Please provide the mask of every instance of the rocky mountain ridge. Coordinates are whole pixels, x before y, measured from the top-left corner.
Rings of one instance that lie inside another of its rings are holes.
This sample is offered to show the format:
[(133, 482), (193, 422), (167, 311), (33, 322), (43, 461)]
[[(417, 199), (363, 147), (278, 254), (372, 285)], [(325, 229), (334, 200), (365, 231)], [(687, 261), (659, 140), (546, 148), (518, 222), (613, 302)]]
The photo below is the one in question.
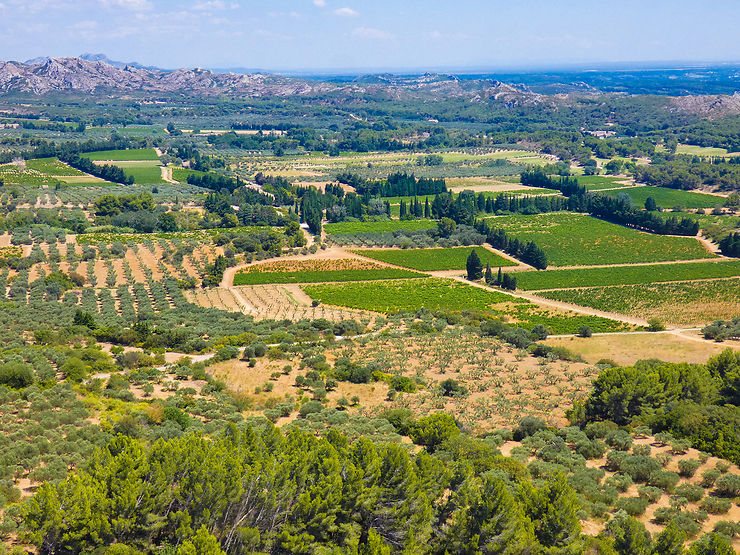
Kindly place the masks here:
[(355, 99), (370, 95), (391, 99), (414, 98), (440, 98), (463, 97), (475, 101), (494, 98), (511, 105), (537, 104), (545, 98), (530, 91), (525, 87), (508, 85), (495, 80), (459, 80), (454, 75), (428, 74), (414, 77), (372, 76), (344, 83), (285, 77), (272, 74), (219, 73), (199, 68), (191, 68), (168, 71), (128, 64), (111, 63), (107, 58), (95, 55), (84, 58), (39, 58), (25, 63), (10, 61), (0, 63), (0, 93), (19, 92), (38, 94), (58, 92), (98, 93), (105, 92), (121, 94), (139, 92), (162, 93), (177, 93), (212, 96), (284, 97), (291, 96), (331, 96), (337, 99)]

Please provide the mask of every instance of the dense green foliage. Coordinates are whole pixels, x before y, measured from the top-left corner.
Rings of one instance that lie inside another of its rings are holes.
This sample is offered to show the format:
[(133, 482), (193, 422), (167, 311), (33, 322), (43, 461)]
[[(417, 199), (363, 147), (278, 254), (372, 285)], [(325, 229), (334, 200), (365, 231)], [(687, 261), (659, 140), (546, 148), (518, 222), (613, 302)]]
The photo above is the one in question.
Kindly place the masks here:
[(586, 403), (585, 412), (586, 421), (610, 420), (621, 425), (641, 420), (656, 430), (666, 430), (679, 437), (687, 437), (696, 448), (740, 463), (740, 362), (740, 355), (733, 350), (727, 350), (702, 365), (660, 363), (656, 361), (642, 361), (631, 367), (615, 367), (604, 370), (594, 383), (594, 390)]

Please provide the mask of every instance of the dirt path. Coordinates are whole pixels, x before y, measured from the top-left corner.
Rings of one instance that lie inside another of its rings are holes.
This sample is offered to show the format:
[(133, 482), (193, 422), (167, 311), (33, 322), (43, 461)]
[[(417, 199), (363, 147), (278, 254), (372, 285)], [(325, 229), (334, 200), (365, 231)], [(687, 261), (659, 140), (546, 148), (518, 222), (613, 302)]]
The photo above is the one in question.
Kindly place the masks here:
[(165, 166), (161, 166), (161, 176), (162, 180), (168, 183), (175, 184), (179, 184), (179, 182), (173, 179), (173, 169)]
[(605, 287), (619, 287), (642, 286), (646, 286), (663, 284), (707, 282), (723, 281), (734, 280), (738, 279), (738, 276), (726, 276), (728, 277), (706, 278), (670, 280), (658, 280), (647, 283), (621, 283), (606, 285), (586, 285), (570, 287), (565, 287), (527, 290), (535, 294), (557, 291), (564, 291), (588, 289), (601, 289)]
[(647, 326), (647, 321), (637, 318), (630, 317), (625, 315), (597, 310), (568, 303), (541, 298), (531, 293), (522, 291), (512, 292), (490, 287), (484, 284), (477, 282), (472, 282), (460, 276), (453, 276), (451, 279), (482, 289), (502, 293), (514, 297), (528, 300), (538, 305), (581, 314), (606, 318), (625, 323), (630, 325), (643, 326)]
[(703, 236), (701, 230), (696, 237), (709, 251), (722, 256), (720, 250), (719, 245), (713, 242), (707, 238)]

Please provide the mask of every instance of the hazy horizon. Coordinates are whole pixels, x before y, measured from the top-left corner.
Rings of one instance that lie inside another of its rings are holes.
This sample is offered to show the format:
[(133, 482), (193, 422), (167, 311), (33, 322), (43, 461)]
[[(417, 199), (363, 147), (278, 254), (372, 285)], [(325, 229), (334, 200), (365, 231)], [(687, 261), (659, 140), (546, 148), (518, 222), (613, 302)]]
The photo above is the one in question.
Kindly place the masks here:
[(740, 44), (735, 39), (734, 22), (740, 18), (740, 4), (719, 0), (710, 11), (687, 1), (670, 2), (659, 0), (648, 5), (632, 0), (598, 3), (576, 0), (562, 6), (543, 0), (516, 4), (494, 1), (472, 0), (455, 4), (439, 1), (409, 0), (399, 5), (388, 0), (361, 3), (357, 0), (275, 0), (266, 5), (246, 0), (40, 0), (0, 0), (1, 59), (22, 61), (39, 57), (79, 56), (83, 52), (104, 53), (112, 59), (171, 69), (182, 67), (245, 68), (279, 72), (326, 73), (431, 70), (466, 71), (582, 68), (588, 66), (659, 64), (716, 64), (740, 60)]

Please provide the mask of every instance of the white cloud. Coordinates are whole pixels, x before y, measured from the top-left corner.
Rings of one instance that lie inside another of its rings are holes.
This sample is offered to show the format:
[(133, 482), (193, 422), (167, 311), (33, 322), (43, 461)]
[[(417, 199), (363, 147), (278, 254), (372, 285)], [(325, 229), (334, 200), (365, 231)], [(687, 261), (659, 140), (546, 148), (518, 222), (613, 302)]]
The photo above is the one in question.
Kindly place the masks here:
[(196, 3), (193, 7), (194, 10), (199, 11), (206, 11), (223, 10), (227, 7), (224, 2), (220, 0), (210, 0)]
[(338, 16), (345, 17), (355, 17), (359, 15), (360, 14), (356, 11), (348, 7), (342, 7), (344, 8), (335, 9), (333, 13)]
[(358, 27), (353, 30), (350, 34), (352, 37), (365, 39), (380, 40), (389, 40), (395, 38), (395, 36), (389, 32), (374, 28), (362, 27)]
[(433, 31), (425, 32), (421, 33), (421, 36), (425, 39), (437, 41), (441, 41), (443, 40), (447, 41), (454, 40), (466, 40), (470, 39), (470, 36), (464, 33), (448, 33), (442, 32), (438, 30), (431, 30)]
[(326, 0), (313, 0), (314, 7), (315, 6), (319, 8), (323, 8), (327, 6)]
[(107, 7), (115, 7), (133, 10), (137, 11), (146, 10), (150, 9), (151, 7), (149, 0), (98, 0), (101, 4)]

